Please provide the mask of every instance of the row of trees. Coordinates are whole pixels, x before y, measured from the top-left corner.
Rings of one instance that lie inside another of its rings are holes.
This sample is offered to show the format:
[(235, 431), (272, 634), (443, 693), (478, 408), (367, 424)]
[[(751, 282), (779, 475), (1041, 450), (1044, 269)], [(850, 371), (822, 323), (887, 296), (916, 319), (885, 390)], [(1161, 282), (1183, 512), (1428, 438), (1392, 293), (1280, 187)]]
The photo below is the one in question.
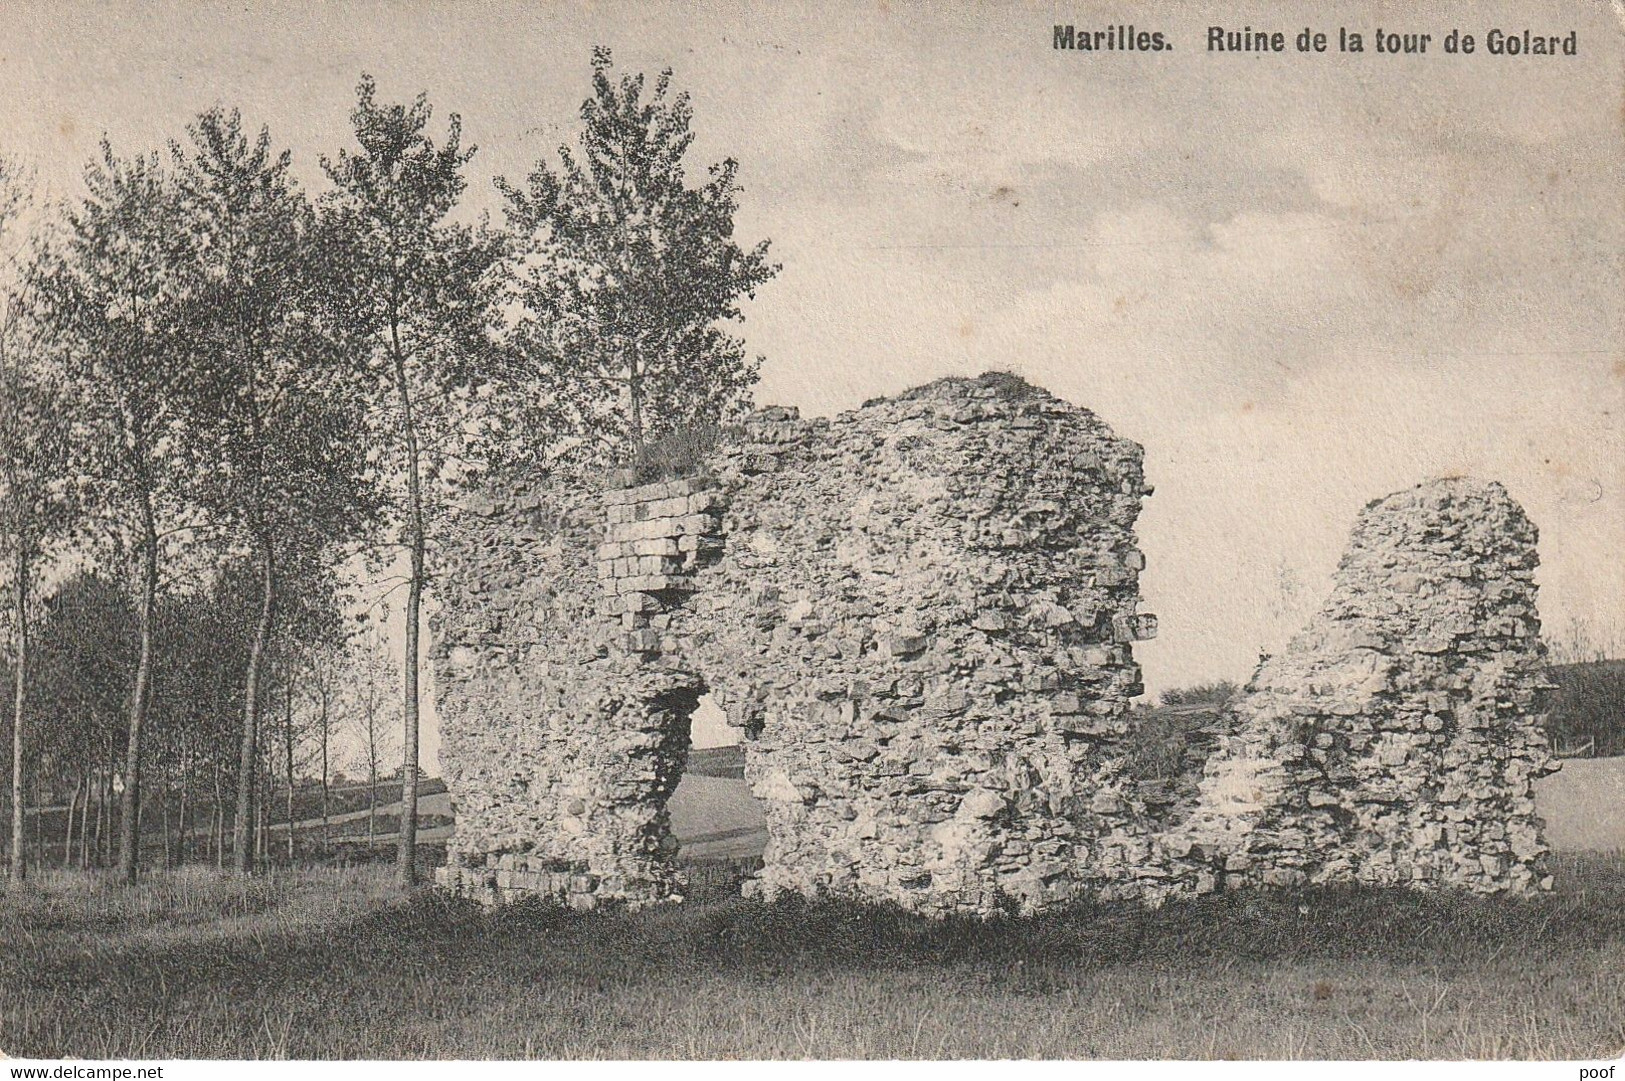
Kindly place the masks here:
[[(124, 584), (81, 570), (54, 586), (34, 619), (28, 685), (30, 740), (23, 761), (35, 810), (35, 851), (60, 845), (62, 865), (105, 866), (116, 862), (114, 803), (121, 789), (126, 697), (139, 650), (134, 601)], [(166, 865), (189, 858), (224, 862), (234, 794), (247, 657), (251, 644), (253, 567), (238, 561), (201, 588), (164, 590), (154, 615), (153, 652), (167, 662), (155, 668), (143, 738), (148, 767), (143, 770), (145, 852), (160, 848)], [(266, 725), (256, 763), (256, 821), (293, 822), (295, 788), (320, 788), (320, 804), (301, 807), (298, 817), (328, 819), (328, 784), (341, 764), (366, 779), (374, 792), (386, 763), (381, 754), (396, 746), (400, 702), (378, 621), (369, 618), (347, 634), (332, 611), (309, 612), (290, 602), (265, 658)], [(294, 858), (291, 829), (272, 852), (265, 837), (257, 838), (258, 858)], [(12, 666), (0, 659), (0, 684), (14, 687)], [(57, 805), (49, 817), (40, 804)]]
[[(436, 138), (429, 103), (385, 104), (364, 75), (352, 115), (353, 143), (320, 160), (326, 187), (310, 195), (294, 179), (291, 153), (223, 107), (203, 111), (163, 153), (121, 155), (106, 141), (85, 174), (85, 193), (63, 206), (33, 206), (25, 173), (9, 162), (0, 183), (0, 244), (7, 252), (0, 310), (0, 537), (11, 589), (12, 872), (21, 877), (31, 721), (69, 717), (73, 709), (31, 710), (31, 629), (68, 580), (88, 569), (129, 599), (133, 655), (106, 680), (121, 717), (118, 869), (134, 881), (154, 690), (210, 649), (166, 640), (160, 630), (166, 603), (196, 602), (242, 650), (234, 677), (197, 708), (167, 699), (165, 760), (231, 704), (237, 709), (231, 856), (239, 872), (253, 868), (264, 711), (271, 692), (330, 662), (345, 640), (342, 566), (363, 554), (376, 575), (404, 564), (405, 651), (401, 685), (403, 806), (397, 867), (404, 887), (413, 884), (419, 723), (418, 642), (424, 592), (432, 585), (435, 530), (460, 484), (493, 470), (588, 470), (637, 457), (650, 441), (690, 427), (714, 425), (745, 406), (758, 364), (729, 330), (742, 300), (774, 274), (765, 242), (746, 251), (732, 239), (739, 187), (731, 159), (691, 187), (685, 172), (692, 108), (663, 73), (649, 93), (641, 76), (615, 76), (608, 51), (595, 51), (579, 147), (539, 164), (523, 186), (500, 181), (506, 224), (459, 220), (472, 157), (455, 115)], [(41, 731), (33, 740), (56, 746), (60, 733)]]

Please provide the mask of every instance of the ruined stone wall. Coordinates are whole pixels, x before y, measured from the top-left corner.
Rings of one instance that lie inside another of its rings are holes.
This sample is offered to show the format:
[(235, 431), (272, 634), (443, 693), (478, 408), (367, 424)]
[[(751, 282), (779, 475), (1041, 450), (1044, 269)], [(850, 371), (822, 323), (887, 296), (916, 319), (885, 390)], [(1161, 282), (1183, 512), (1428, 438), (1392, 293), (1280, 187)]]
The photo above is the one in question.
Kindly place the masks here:
[(1197, 812), (1158, 839), (1165, 863), (1176, 874), (1157, 888), (1195, 892), (1254, 884), (1357, 883), (1522, 892), (1549, 887), (1531, 782), (1553, 769), (1541, 719), (1544, 657), (1535, 605), (1536, 530), (1501, 485), (1464, 479), (1434, 481), (1371, 503), (1360, 514), (1325, 607), (1280, 655), (1265, 660), (1229, 714), (1229, 734), (1207, 764)]
[(764, 803), (769, 842), (752, 893), (855, 896), (930, 914), (1034, 912), (1079, 898), (1160, 900), (1228, 888), (1349, 882), (1526, 891), (1546, 884), (1531, 782), (1551, 767), (1540, 718), (1543, 656), (1534, 604), (1535, 528), (1498, 484), (1438, 481), (1371, 503), (1359, 518), (1326, 606), (1281, 656), (1267, 659), (1224, 719), (1192, 804), (1126, 777), (1131, 698), (1142, 692), (1130, 642), (1155, 633), (1155, 618), (1138, 612), (1141, 559), (1132, 530), (1145, 494), (1139, 446), (1116, 437), (1093, 415), (1007, 376), (941, 381), (824, 421), (774, 407), (752, 415), (697, 476), (635, 487), (505, 486), (473, 493), (451, 537), (433, 654), (445, 769), (457, 817), (443, 884), (489, 900), (547, 893), (587, 908), (607, 898), (643, 904), (681, 891), (665, 804), (682, 773), (695, 704), (709, 693), (744, 735), (746, 780)]
[(673, 482), (611, 496), (567, 486), (512, 485), (471, 495), (447, 546), (442, 610), (435, 622), (433, 659), (445, 776), (455, 804), (456, 825), (441, 883), (489, 901), (537, 893), (566, 897), (582, 908), (606, 899), (640, 902), (665, 898), (677, 887), (665, 801), (680, 778), (689, 742), (689, 719), (701, 692), (691, 674), (644, 662), (671, 619), (664, 609), (680, 605), (687, 575), (716, 549), (715, 517), (689, 482)]
[(718, 452), (704, 477), (607, 493), (507, 490), (476, 500), (459, 528), (434, 653), (445, 768), (458, 816), (444, 883), (487, 898), (545, 891), (588, 905), (608, 896), (641, 902), (670, 894), (676, 884), (664, 803), (681, 771), (693, 703), (708, 691), (746, 736), (746, 779), (765, 802), (769, 841), (757, 891), (862, 896), (929, 913), (1031, 911), (1081, 895), (1130, 891), (1152, 844), (1145, 818), (1118, 773), (1131, 696), (1141, 692), (1129, 642), (1154, 633), (1154, 618), (1137, 612), (1140, 557), (1132, 530), (1144, 493), (1140, 450), (1086, 412), (1008, 377), (945, 381), (826, 420), (801, 421), (792, 410), (764, 409)]
[(785, 410), (761, 413), (716, 465), (727, 498), (727, 556), (699, 575), (702, 621), (689, 646), (733, 721), (747, 729), (746, 778), (765, 803), (769, 838), (760, 885), (764, 893), (840, 894), (888, 901), (923, 912), (1033, 910), (1123, 881), (1122, 869), (1141, 860), (1150, 841), (1115, 772), (1132, 696), (1142, 692), (1129, 642), (1155, 632), (1153, 618), (1137, 613), (1140, 557), (1132, 530), (1145, 489), (1138, 445), (1117, 438), (1093, 415), (1021, 383), (947, 381), (825, 421), (802, 422)]

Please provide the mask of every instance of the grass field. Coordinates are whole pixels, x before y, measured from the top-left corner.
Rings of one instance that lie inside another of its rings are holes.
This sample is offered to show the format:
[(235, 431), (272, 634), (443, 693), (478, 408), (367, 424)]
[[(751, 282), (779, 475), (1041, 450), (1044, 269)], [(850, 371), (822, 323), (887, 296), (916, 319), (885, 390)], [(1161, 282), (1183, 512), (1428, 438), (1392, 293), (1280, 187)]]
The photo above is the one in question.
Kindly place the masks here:
[(629, 913), (570, 914), (537, 904), (491, 913), (431, 895), (393, 901), (378, 869), (298, 871), (245, 882), (194, 870), (154, 876), (133, 890), (112, 889), (80, 875), (52, 875), (0, 899), (0, 1049), (13, 1056), (387, 1058), (655, 1057), (1584, 1058), (1616, 1055), (1625, 1041), (1625, 860), (1596, 854), (1562, 859), (1557, 895), (1528, 901), (1359, 891), (1233, 896), (1146, 912), (1132, 906), (1088, 908), (1026, 922), (937, 924), (866, 906), (714, 900)]
[[(1528, 901), (1361, 891), (1237, 896), (1143, 912), (1131, 906), (1096, 908), (1004, 925), (938, 924), (853, 905), (753, 904), (726, 895), (718, 864), (688, 905), (635, 913), (567, 914), (540, 905), (493, 913), (427, 895), (401, 903), (387, 886), (388, 865), (288, 872), (246, 882), (195, 868), (151, 876), (133, 891), (109, 887), (94, 875), (54, 873), (0, 898), (0, 1050), (12, 1056), (390, 1058), (652, 1057), (1611, 1058), (1625, 1045), (1625, 759), (1570, 760), (1536, 794), (1560, 857), (1556, 895)], [(713, 862), (759, 854), (766, 828), (727, 748), (691, 768), (670, 804), (684, 858)], [(362, 828), (366, 812), (335, 818), (335, 834)], [(432, 794), (423, 811), (449, 816), (447, 796)]]

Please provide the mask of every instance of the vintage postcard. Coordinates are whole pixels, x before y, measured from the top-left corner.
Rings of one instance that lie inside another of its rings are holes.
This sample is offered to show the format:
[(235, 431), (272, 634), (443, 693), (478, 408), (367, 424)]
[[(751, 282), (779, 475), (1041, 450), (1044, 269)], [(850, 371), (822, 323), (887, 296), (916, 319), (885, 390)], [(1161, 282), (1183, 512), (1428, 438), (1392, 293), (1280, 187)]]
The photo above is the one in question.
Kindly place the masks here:
[(1625, 11), (1614, 2), (762, 2), (17, 0), (0, 13), (0, 835), (0, 1043), (12, 1078), (186, 1077), (215, 1060), (347, 1061), (709, 1060), (1104, 1060), (1118, 1073), (1215, 1060), (1530, 1060), (1605, 1079), (1625, 1044)]

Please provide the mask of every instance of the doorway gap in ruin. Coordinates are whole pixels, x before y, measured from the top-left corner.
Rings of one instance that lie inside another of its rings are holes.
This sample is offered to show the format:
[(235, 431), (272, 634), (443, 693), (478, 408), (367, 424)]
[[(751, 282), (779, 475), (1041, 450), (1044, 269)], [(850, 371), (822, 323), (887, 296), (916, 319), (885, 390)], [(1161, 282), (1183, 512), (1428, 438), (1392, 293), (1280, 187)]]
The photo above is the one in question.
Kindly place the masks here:
[(680, 742), (687, 746), (681, 762), (668, 763), (658, 791), (665, 793), (658, 827), (661, 850), (676, 866), (690, 892), (736, 894), (742, 881), (757, 872), (768, 835), (763, 801), (752, 792), (744, 778), (745, 739), (740, 729), (727, 726), (725, 715), (714, 698), (702, 690), (685, 714), (686, 701), (669, 695), (673, 738), (666, 744), (674, 749)]

